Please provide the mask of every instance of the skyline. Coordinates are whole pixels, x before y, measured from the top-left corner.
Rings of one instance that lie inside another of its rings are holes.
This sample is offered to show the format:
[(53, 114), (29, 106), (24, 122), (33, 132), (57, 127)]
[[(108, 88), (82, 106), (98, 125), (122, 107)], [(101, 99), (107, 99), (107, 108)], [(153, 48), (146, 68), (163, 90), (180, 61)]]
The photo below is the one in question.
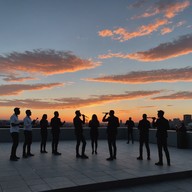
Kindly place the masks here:
[(0, 51), (0, 119), (8, 119), (13, 113), (13, 107), (21, 107), (21, 113), (19, 119), (25, 118), (25, 109), (31, 109), (33, 118), (41, 118), (44, 113), (48, 113), (48, 119), (52, 118), (54, 111), (59, 111), (61, 119), (71, 123), (77, 109), (90, 118), (95, 112), (101, 122), (103, 116), (102, 112), (107, 112), (111, 109), (115, 110), (115, 115), (124, 122), (131, 116), (134, 121), (141, 119), (144, 112), (149, 116), (155, 116), (160, 109), (165, 111), (165, 117), (169, 119), (178, 118), (182, 119), (183, 114), (192, 114), (190, 107), (192, 100), (191, 84), (192, 80), (192, 23), (191, 19), (192, 5), (192, 0), (158, 0), (154, 1), (148, 0), (135, 1), (131, 0), (90, 0), (53, 0), (29, 1), (20, 0), (16, 2), (9, 1), (0, 1), (0, 18), (1, 22)]

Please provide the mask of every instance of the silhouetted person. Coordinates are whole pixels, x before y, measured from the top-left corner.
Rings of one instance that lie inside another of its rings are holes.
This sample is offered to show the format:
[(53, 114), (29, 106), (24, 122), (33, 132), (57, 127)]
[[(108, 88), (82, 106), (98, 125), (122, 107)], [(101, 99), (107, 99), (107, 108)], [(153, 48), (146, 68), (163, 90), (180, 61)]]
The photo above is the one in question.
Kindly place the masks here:
[(180, 148), (187, 148), (187, 143), (188, 145), (187, 141), (188, 143), (187, 138), (187, 132), (186, 134), (187, 130), (187, 129), (183, 121), (182, 120), (181, 125), (179, 128), (177, 128), (176, 132), (177, 130), (177, 147)]
[(139, 136), (140, 134), (139, 141), (140, 146), (139, 149), (139, 154), (140, 154), (138, 158), (136, 159), (140, 160), (143, 160), (143, 144), (145, 144), (147, 152), (147, 159), (150, 160), (150, 155), (149, 140), (149, 129), (151, 126), (150, 122), (147, 119), (147, 115), (145, 114), (143, 114), (143, 119), (139, 121), (138, 127), (139, 131)]
[[(27, 158), (28, 157), (33, 156), (35, 155), (31, 153), (32, 136), (32, 127), (35, 123), (36, 120), (33, 120), (32, 122), (30, 115), (31, 117), (31, 113), (32, 114), (30, 110), (26, 110), (26, 116), (23, 121), (24, 125), (24, 137), (23, 152), (23, 158)], [(27, 148), (27, 153), (26, 150), (26, 146)]]
[(48, 126), (47, 114), (43, 114), (42, 119), (40, 121), (41, 135), (41, 141), (40, 152), (43, 153), (47, 153), (46, 149), (46, 145), (48, 132), (47, 128)]
[[(116, 159), (117, 149), (116, 144), (117, 128), (120, 124), (119, 125), (119, 121), (118, 117), (114, 116), (114, 110), (110, 110), (110, 112), (105, 114), (102, 120), (104, 122), (108, 122), (107, 129), (107, 133), (108, 145), (109, 149), (110, 157), (105, 160), (107, 160), (112, 161), (110, 160)], [(106, 117), (109, 113), (109, 117), (106, 118)]]
[[(87, 159), (88, 157), (85, 153), (86, 142), (85, 138), (83, 134), (83, 124), (85, 124), (85, 115), (81, 114), (82, 113), (78, 110), (76, 111), (75, 112), (76, 116), (74, 117), (73, 121), (75, 129), (76, 143), (77, 141), (76, 146), (76, 158), (80, 158)], [(82, 141), (82, 151), (80, 156), (79, 150), (80, 144)], [(83, 119), (83, 120), (80, 118), (82, 115)]]
[(10, 159), (12, 161), (16, 161), (20, 158), (16, 156), (16, 152), (19, 142), (19, 127), (20, 123), (18, 119), (18, 115), (20, 114), (20, 108), (16, 107), (15, 109), (14, 107), (14, 113), (10, 118), (10, 132), (12, 139), (13, 144), (12, 145)]
[(132, 142), (132, 145), (134, 143), (133, 132), (133, 127), (135, 127), (134, 121), (133, 121), (131, 117), (129, 117), (129, 121), (128, 119), (125, 124), (127, 127), (127, 129), (128, 133), (127, 131), (128, 135), (128, 139), (127, 143), (128, 145), (131, 138)]
[(98, 128), (100, 125), (100, 123), (99, 122), (96, 114), (94, 114), (93, 113), (92, 118), (89, 122), (89, 127), (91, 128), (90, 131), (91, 143), (92, 149), (92, 153), (93, 155), (95, 151), (95, 154), (97, 154), (98, 140)]
[(185, 125), (183, 121), (182, 120), (181, 125), (179, 128), (178, 127), (176, 131), (179, 132), (186, 133), (187, 130)]
[(51, 128), (52, 136), (52, 154), (56, 155), (60, 155), (62, 154), (58, 152), (58, 147), (60, 132), (60, 128), (65, 122), (65, 121), (62, 123), (59, 117), (59, 112), (57, 111), (54, 112), (54, 116), (51, 120), (50, 125), (52, 129)]
[(170, 157), (167, 145), (167, 136), (168, 138), (167, 130), (170, 129), (169, 122), (168, 120), (164, 118), (164, 111), (160, 110), (159, 109), (157, 116), (158, 114), (158, 118), (156, 121), (156, 118), (153, 118), (153, 127), (156, 127), (157, 129), (156, 135), (157, 139), (158, 153), (159, 157), (159, 161), (156, 163), (154, 164), (159, 166), (163, 165), (163, 157), (162, 150), (164, 149), (165, 154), (167, 159), (167, 163), (170, 167)]

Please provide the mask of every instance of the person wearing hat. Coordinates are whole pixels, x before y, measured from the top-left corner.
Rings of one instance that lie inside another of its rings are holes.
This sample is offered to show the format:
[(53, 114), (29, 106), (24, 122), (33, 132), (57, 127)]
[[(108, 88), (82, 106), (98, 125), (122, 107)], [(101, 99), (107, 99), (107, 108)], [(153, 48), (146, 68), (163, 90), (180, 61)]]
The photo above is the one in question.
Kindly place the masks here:
[[(110, 157), (105, 160), (111, 161), (115, 159), (116, 159), (117, 148), (116, 145), (117, 128), (118, 127), (120, 126), (118, 117), (117, 117), (113, 114), (115, 113), (114, 110), (110, 110), (110, 112), (105, 114), (102, 120), (104, 122), (108, 122), (107, 129), (107, 135), (108, 145), (109, 149)], [(105, 117), (108, 115), (109, 113), (109, 117)]]
[(19, 122), (18, 116), (20, 113), (20, 108), (16, 107), (15, 109), (14, 107), (14, 113), (10, 118), (10, 131), (12, 139), (13, 144), (12, 145), (10, 159), (12, 161), (17, 161), (19, 158), (20, 160), (20, 158), (16, 156), (16, 152), (19, 142), (19, 124), (20, 126), (21, 122)]
[[(81, 114), (82, 113), (78, 110), (76, 111), (75, 112), (76, 116), (74, 117), (73, 122), (75, 128), (76, 144), (76, 158), (80, 158), (87, 159), (88, 157), (85, 153), (86, 142), (85, 138), (83, 134), (83, 124), (85, 124), (85, 115)], [(82, 142), (82, 151), (81, 156), (79, 152), (79, 147), (81, 142)], [(83, 120), (80, 118), (82, 115), (83, 119)]]
[(167, 136), (168, 138), (167, 130), (170, 129), (169, 122), (165, 117), (164, 119), (164, 111), (160, 110), (159, 110), (157, 114), (158, 118), (153, 118), (153, 122), (151, 123), (154, 125), (152, 126), (157, 128), (156, 136), (157, 138), (157, 145), (158, 149), (159, 161), (154, 165), (161, 166), (163, 165), (163, 157), (162, 150), (164, 150), (167, 160), (167, 165), (170, 166), (170, 157), (167, 145)]

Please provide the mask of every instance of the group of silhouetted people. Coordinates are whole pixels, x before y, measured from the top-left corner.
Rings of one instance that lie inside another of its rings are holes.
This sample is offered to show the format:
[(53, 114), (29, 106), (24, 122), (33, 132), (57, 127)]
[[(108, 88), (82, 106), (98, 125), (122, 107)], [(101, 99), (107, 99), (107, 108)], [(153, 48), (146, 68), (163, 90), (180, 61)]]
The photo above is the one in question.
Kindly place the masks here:
[[(14, 108), (14, 114), (10, 118), (10, 131), (12, 139), (13, 144), (12, 145), (10, 159), (12, 161), (16, 161), (20, 158), (16, 154), (17, 147), (19, 143), (19, 129), (20, 125), (23, 125), (24, 129), (23, 158), (31, 157), (35, 154), (31, 153), (32, 135), (32, 128), (35, 124), (38, 118), (36, 120), (32, 120), (31, 117), (32, 114), (30, 110), (26, 110), (26, 116), (23, 120), (23, 122), (19, 121), (18, 116), (20, 113), (20, 108)], [(168, 120), (164, 118), (164, 111), (159, 110), (157, 114), (158, 118), (153, 117), (152, 126), (157, 128), (157, 132), (156, 132), (159, 160), (155, 165), (163, 165), (163, 158), (162, 151), (164, 149), (167, 160), (167, 164), (170, 165), (170, 157), (169, 152), (167, 146), (167, 131), (169, 128), (169, 124)], [(114, 110), (111, 110), (105, 114), (102, 119), (102, 122), (107, 122), (107, 130), (106, 128), (108, 146), (109, 150), (109, 157), (105, 160), (111, 161), (116, 159), (117, 152), (116, 139), (118, 131), (119, 125), (120, 127), (119, 118), (114, 115), (115, 114)], [(73, 121), (76, 139), (76, 158), (88, 159), (88, 157), (85, 153), (86, 144), (86, 140), (83, 133), (83, 125), (85, 124), (85, 120), (86, 116), (79, 111), (81, 110), (77, 110), (73, 119)], [(147, 119), (147, 115), (143, 113), (143, 119), (139, 121), (138, 127), (140, 135), (139, 140), (139, 157), (136, 158), (139, 160), (143, 160), (143, 145), (145, 144), (147, 152), (147, 159), (150, 160), (149, 135), (149, 128), (151, 128), (151, 123)], [(65, 121), (61, 121), (58, 111), (54, 111), (54, 116), (50, 122), (52, 138), (52, 154), (57, 155), (62, 155), (58, 150), (58, 146), (60, 134), (60, 127), (64, 125)], [(98, 119), (96, 114), (92, 114), (92, 118), (89, 122), (91, 143), (92, 150), (92, 154), (97, 154), (98, 140), (100, 123)], [(42, 118), (40, 121), (41, 134), (40, 153), (47, 153), (46, 149), (46, 145), (48, 133), (47, 129), (49, 125), (47, 118), (47, 114), (43, 114)], [(128, 119), (125, 124), (128, 128), (128, 139), (127, 143), (129, 143), (131, 137), (131, 139), (133, 144), (133, 128), (135, 125), (131, 118)], [(82, 147), (80, 152), (80, 145), (82, 142)]]
[[(164, 150), (167, 161), (167, 165), (170, 166), (170, 157), (167, 145), (167, 139), (168, 135), (167, 130), (170, 129), (169, 121), (165, 118), (164, 117), (164, 111), (160, 110), (159, 110), (157, 114), (158, 118), (152, 117), (152, 127), (156, 128), (157, 129), (156, 134), (158, 151), (159, 161), (154, 165), (161, 166), (163, 165), (163, 150)], [(139, 160), (143, 160), (143, 145), (145, 144), (146, 149), (147, 153), (147, 159), (149, 160), (151, 159), (150, 155), (149, 138), (149, 129), (151, 128), (151, 124), (149, 120), (147, 120), (147, 115), (143, 113), (142, 120), (140, 120), (138, 125), (139, 133), (139, 156), (136, 158)], [(125, 125), (127, 125), (128, 131), (128, 140), (127, 142), (128, 144), (131, 138), (133, 144), (134, 141), (133, 134), (133, 128), (135, 125), (130, 116), (129, 120), (126, 121)]]

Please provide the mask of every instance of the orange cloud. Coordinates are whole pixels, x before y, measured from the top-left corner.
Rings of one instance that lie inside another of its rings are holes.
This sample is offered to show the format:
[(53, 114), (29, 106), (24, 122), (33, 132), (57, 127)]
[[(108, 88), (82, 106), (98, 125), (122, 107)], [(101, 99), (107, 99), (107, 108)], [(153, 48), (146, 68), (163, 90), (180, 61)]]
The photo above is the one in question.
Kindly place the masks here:
[(63, 86), (63, 83), (51, 83), (49, 84), (36, 84), (32, 85), (22, 84), (14, 84), (4, 85), (0, 85), (0, 87), (1, 93), (0, 91), (0, 96), (4, 96), (17, 95), (23, 92), (24, 91), (29, 91), (38, 90), (49, 89), (54, 87)]
[(108, 37), (113, 36), (113, 32), (111, 30), (105, 29), (107, 30), (103, 30), (98, 32), (99, 36), (104, 37)]
[(155, 90), (153, 91), (141, 91), (125, 92), (124, 94), (112, 95), (114, 94), (96, 96), (92, 96), (89, 98), (83, 99), (75, 97), (76, 98), (67, 98), (55, 99), (50, 101), (37, 99), (14, 100), (0, 100), (1, 107), (5, 106), (14, 107), (12, 106), (17, 106), (25, 108), (29, 107), (35, 109), (68, 109), (92, 106), (106, 104), (104, 103), (108, 103), (125, 100), (130, 100), (148, 97), (157, 94), (162, 93), (162, 90)]
[(161, 44), (158, 46), (147, 51), (139, 52), (131, 54), (129, 54), (129, 58), (141, 61), (146, 61), (144, 62), (151, 61), (159, 61), (179, 56), (188, 54), (192, 52), (192, 34), (188, 34), (180, 37), (172, 42), (165, 43)]
[(147, 51), (143, 51), (130, 54), (117, 53), (113, 53), (109, 52), (108, 54), (99, 55), (98, 57), (101, 59), (103, 59), (115, 57), (122, 58), (127, 59), (125, 58), (132, 59), (146, 62), (155, 61), (161, 61), (167, 59), (176, 57), (188, 54), (192, 52), (192, 34), (189, 34), (182, 36), (172, 42), (164, 43), (163, 43), (158, 46)]
[(47, 75), (58, 74), (69, 72), (72, 72), (94, 68), (100, 64), (98, 63), (94, 63), (93, 61), (86, 59), (82, 59), (78, 57), (71, 52), (58, 51), (52, 50), (41, 50), (36, 50), (30, 51), (26, 51), (23, 53), (13, 52), (9, 54), (4, 55), (0, 55), (0, 65), (1, 71), (0, 73), (4, 74), (13, 75), (17, 73), (25, 72), (30, 74), (34, 73)]
[(170, 33), (174, 30), (168, 27), (164, 27), (166, 28), (161, 29), (161, 34), (164, 35), (168, 33)]
[[(128, 32), (125, 28), (118, 28), (112, 31), (106, 29), (106, 30), (99, 31), (99, 35), (102, 37), (109, 37), (109, 35), (112, 39), (117, 40), (121, 42), (123, 42), (131, 39), (134, 38), (143, 36), (148, 35), (155, 31), (160, 27), (164, 25), (168, 24), (168, 20), (166, 19), (158, 19), (154, 22), (156, 23), (151, 23), (147, 25), (143, 25), (139, 27), (137, 31), (132, 32)], [(110, 35), (107, 34), (111, 33), (110, 34)]]
[(188, 91), (181, 91), (179, 92), (178, 92), (168, 95), (156, 97), (153, 97), (152, 100), (185, 100), (183, 99), (187, 100), (191, 100), (192, 98), (192, 92)]
[(134, 71), (126, 74), (120, 75), (116, 75), (106, 76), (95, 78), (86, 79), (86, 80), (91, 81), (105, 82), (122, 83), (138, 84), (141, 83), (141, 84), (145, 83), (164, 82), (180, 82), (182, 81), (187, 82), (191, 82), (192, 80), (192, 67), (185, 67), (187, 68), (173, 69), (164, 69), (145, 71)]
[(165, 17), (169, 19), (174, 17), (178, 14), (177, 13), (181, 12), (185, 9), (190, 6), (190, 2), (189, 0), (185, 0), (181, 2), (177, 1), (160, 1), (156, 3), (152, 6), (143, 14), (138, 16), (134, 16), (132, 19), (144, 18), (154, 16), (158, 14), (163, 14), (164, 16)]

